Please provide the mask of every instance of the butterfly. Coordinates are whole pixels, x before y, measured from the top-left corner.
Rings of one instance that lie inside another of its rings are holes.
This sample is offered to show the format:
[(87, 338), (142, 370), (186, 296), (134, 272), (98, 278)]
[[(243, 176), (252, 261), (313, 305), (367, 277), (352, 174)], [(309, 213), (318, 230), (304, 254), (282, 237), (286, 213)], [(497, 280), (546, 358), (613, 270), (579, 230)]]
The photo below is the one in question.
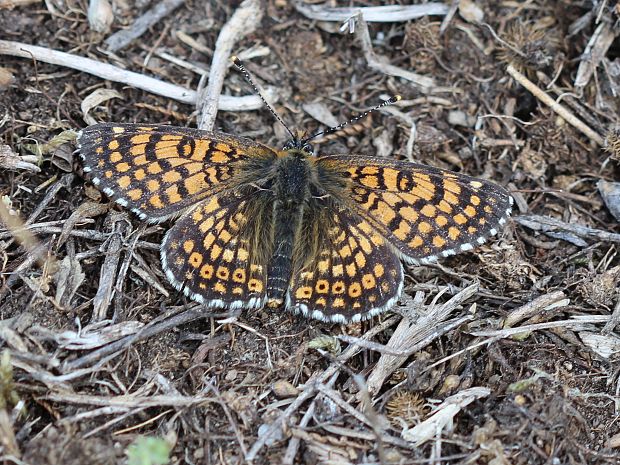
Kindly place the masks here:
[(391, 308), (402, 293), (404, 277), (402, 261), (408, 264), (422, 264), (472, 249), (497, 233), (509, 217), (513, 201), (507, 190), (494, 183), (434, 167), (397, 160), (350, 154), (315, 156), (308, 141), (295, 137), (280, 150), (255, 141), (223, 133), (163, 125), (105, 123), (88, 126), (79, 133), (78, 144), (85, 175), (111, 199), (151, 224), (177, 218), (161, 243), (161, 264), (167, 278), (176, 289), (208, 308), (248, 309), (281, 308), (319, 320), (342, 323), (361, 321)]

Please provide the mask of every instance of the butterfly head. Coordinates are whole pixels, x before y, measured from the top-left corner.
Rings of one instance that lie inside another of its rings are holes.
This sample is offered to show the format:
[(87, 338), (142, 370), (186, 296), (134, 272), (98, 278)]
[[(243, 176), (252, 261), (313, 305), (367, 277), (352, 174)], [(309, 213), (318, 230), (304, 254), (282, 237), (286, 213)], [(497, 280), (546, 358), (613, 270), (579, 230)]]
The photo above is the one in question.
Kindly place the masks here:
[(300, 133), (291, 139), (287, 141), (283, 148), (283, 150), (287, 151), (292, 150), (299, 150), (308, 154), (312, 155), (314, 151), (313, 146), (307, 140), (302, 138)]

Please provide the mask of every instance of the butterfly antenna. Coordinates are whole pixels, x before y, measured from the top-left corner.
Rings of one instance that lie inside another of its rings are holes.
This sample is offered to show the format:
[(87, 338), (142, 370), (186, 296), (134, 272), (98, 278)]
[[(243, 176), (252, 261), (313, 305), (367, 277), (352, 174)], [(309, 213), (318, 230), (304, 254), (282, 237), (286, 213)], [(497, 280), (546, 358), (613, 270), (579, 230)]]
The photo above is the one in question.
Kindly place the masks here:
[(372, 112), (382, 108), (386, 106), (391, 105), (402, 99), (401, 95), (396, 95), (385, 101), (371, 109), (366, 111), (359, 115), (345, 122), (338, 125), (313, 134), (306, 138), (301, 141), (302, 144), (307, 142), (319, 136), (333, 133), (339, 130), (352, 123), (354, 123), (365, 117)]
[(233, 63), (237, 68), (243, 75), (244, 77), (272, 114), (284, 127), (288, 131), (291, 136), (293, 140), (298, 140), (297, 138), (289, 128), (266, 100), (263, 96), (247, 70), (239, 58), (235, 56), (232, 56), (231, 59)]

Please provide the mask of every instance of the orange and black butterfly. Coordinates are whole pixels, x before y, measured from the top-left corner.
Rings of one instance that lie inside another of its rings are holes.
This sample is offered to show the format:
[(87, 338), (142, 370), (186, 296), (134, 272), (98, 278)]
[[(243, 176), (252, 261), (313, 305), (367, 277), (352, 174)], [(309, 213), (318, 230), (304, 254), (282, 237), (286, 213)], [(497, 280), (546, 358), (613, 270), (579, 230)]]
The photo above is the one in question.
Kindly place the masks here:
[(128, 208), (148, 223), (178, 217), (161, 244), (162, 267), (173, 286), (207, 307), (240, 308), (280, 307), (323, 321), (348, 322), (363, 320), (390, 308), (398, 299), (403, 287), (403, 262), (416, 265), (472, 249), (496, 233), (511, 213), (512, 198), (504, 188), (487, 181), (428, 166), (387, 159), (355, 155), (315, 156), (306, 141), (295, 138), (281, 150), (228, 134), (176, 127), (110, 123), (93, 125), (81, 131), (78, 140), (84, 170), (94, 184), (119, 205)]

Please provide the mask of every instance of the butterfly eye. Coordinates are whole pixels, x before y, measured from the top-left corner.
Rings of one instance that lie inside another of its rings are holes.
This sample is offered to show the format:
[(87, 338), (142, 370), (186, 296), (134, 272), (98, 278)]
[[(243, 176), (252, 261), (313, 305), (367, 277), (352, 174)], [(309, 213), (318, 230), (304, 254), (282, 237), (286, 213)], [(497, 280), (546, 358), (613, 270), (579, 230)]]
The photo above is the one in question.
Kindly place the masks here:
[(313, 147), (311, 144), (307, 143), (305, 143), (302, 148), (303, 151), (312, 154), (313, 152)]

